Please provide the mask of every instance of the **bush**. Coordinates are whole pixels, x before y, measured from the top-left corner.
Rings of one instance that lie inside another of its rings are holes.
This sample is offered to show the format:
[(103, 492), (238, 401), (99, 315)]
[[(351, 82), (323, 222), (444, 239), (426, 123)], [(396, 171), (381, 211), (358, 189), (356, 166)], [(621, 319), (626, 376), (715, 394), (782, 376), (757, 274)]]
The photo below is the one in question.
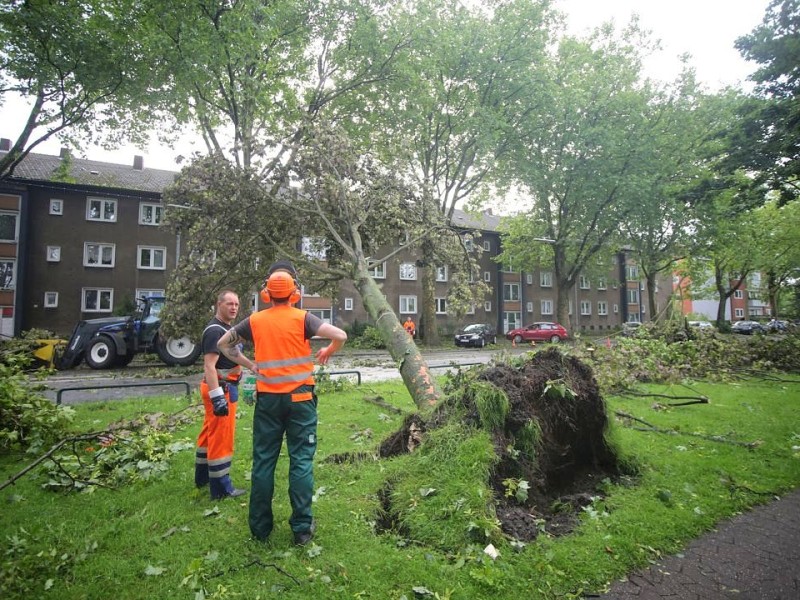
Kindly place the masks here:
[(370, 349), (385, 349), (385, 345), (377, 328), (367, 325), (364, 328), (362, 333), (352, 339), (348, 339), (348, 346), (353, 348)]

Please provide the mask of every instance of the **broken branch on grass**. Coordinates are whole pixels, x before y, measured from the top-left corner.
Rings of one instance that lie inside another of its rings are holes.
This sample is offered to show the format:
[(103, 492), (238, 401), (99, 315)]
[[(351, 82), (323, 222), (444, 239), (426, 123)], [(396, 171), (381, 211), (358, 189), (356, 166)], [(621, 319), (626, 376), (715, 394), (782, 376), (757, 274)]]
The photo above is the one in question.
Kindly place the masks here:
[(387, 410), (396, 414), (402, 414), (403, 410), (385, 401), (381, 395), (377, 395), (375, 396), (364, 396), (363, 399), (365, 401), (379, 406)]
[(685, 400), (687, 402), (663, 403), (668, 406), (682, 406), (694, 404), (709, 404), (709, 399), (705, 396), (675, 396), (666, 394), (654, 393), (647, 393), (637, 392), (629, 389), (620, 391), (619, 395), (631, 397), (648, 397), (665, 398), (675, 400)]
[(641, 423), (647, 427), (632, 427), (630, 428), (639, 431), (654, 432), (669, 435), (681, 435), (701, 438), (710, 441), (743, 447), (751, 450), (756, 448), (761, 445), (761, 441), (749, 442), (742, 442), (730, 439), (720, 435), (709, 435), (663, 428), (658, 427), (639, 418), (622, 411), (615, 411), (616, 416)]
[(249, 562), (237, 567), (235, 566), (208, 576), (211, 578), (215, 578), (247, 568), (254, 566), (258, 566), (266, 568), (273, 568), (280, 573), (293, 581), (296, 585), (300, 585), (300, 582), (293, 576), (274, 563), (265, 563), (258, 558), (254, 558)]

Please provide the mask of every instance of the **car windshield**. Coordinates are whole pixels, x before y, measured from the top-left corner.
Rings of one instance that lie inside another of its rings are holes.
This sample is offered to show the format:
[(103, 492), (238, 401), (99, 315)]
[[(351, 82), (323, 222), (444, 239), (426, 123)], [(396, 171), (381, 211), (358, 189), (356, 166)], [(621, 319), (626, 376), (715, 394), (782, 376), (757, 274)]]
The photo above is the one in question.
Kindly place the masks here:
[(483, 326), (479, 324), (474, 324), (464, 327), (463, 332), (466, 333), (478, 333), (482, 331)]

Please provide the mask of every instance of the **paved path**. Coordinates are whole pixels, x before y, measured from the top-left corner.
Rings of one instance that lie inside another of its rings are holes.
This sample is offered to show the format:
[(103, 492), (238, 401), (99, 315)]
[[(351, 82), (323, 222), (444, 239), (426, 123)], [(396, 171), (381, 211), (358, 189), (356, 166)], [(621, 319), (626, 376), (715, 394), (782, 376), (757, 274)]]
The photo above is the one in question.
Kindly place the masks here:
[(718, 600), (734, 598), (740, 600), (800, 600), (800, 488), (778, 500), (762, 506), (719, 525), (717, 529), (691, 542), (682, 555), (670, 557), (658, 564), (629, 576), (627, 581), (615, 583), (607, 594), (600, 596), (603, 600)]

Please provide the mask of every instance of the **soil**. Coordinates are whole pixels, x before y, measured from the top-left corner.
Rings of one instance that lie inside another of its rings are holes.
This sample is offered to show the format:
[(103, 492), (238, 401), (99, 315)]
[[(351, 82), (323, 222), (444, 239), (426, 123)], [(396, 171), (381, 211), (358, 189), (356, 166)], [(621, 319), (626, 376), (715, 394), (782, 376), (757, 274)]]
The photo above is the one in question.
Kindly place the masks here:
[[(492, 430), (493, 444), (500, 460), (491, 478), (496, 500), (495, 511), (503, 530), (508, 536), (523, 541), (533, 540), (543, 532), (556, 536), (569, 533), (578, 522), (581, 511), (603, 495), (601, 489), (604, 481), (617, 479), (621, 474), (615, 454), (607, 444), (604, 436), (607, 425), (606, 407), (590, 367), (576, 358), (564, 355), (555, 347), (534, 354), (521, 365), (502, 364), (488, 367), (476, 377), (478, 381), (489, 382), (504, 392), (509, 399), (510, 409), (503, 426)], [(442, 425), (453, 411), (453, 397), (460, 403), (460, 413), (467, 412), (467, 420), (480, 427), (480, 417), (471, 393), (449, 393), (450, 404), (444, 403), (427, 420), (418, 414), (408, 415), (400, 428), (379, 446), (379, 456), (386, 458), (411, 451), (424, 437), (424, 432)], [(532, 420), (539, 424), (540, 434), (533, 457), (509, 452), (517, 436)], [(527, 481), (530, 487), (527, 499), (521, 502), (515, 498), (506, 496), (503, 481), (510, 478)], [(388, 490), (382, 490), (384, 525), (391, 527), (392, 521)], [(346, 457), (330, 457), (335, 462), (342, 462)]]

